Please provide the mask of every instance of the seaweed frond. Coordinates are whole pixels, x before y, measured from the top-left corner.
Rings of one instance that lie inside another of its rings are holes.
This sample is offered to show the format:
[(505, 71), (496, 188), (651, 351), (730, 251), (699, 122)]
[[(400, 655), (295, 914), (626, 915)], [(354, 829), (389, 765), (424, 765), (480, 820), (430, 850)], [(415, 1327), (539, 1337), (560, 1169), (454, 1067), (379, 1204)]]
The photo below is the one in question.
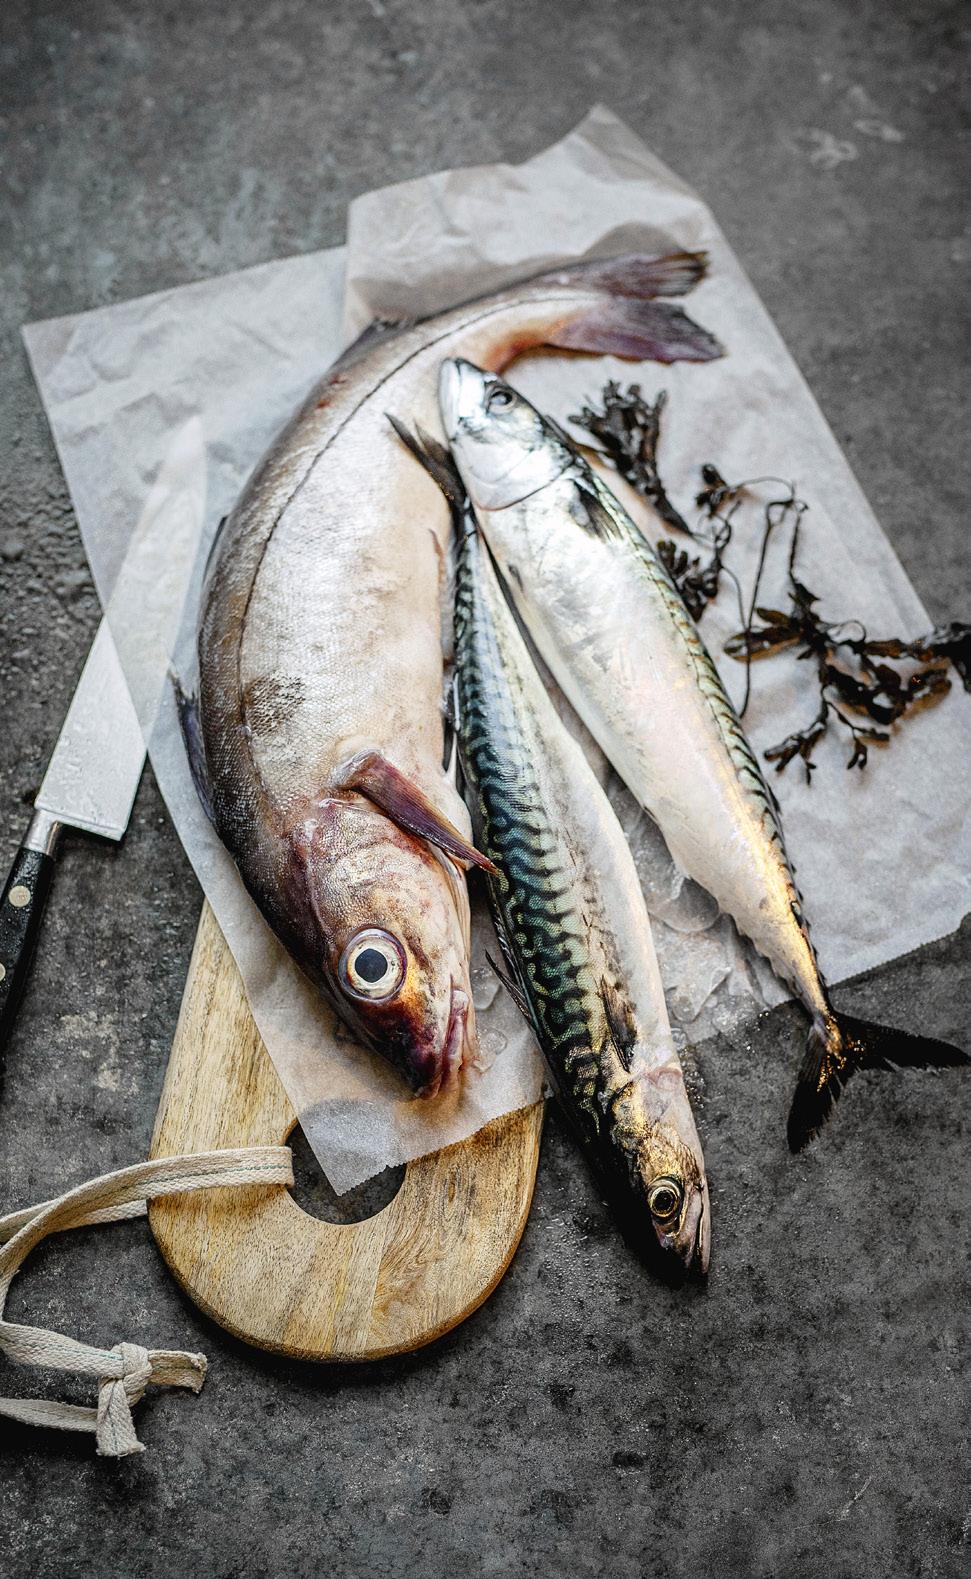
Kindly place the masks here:
[[(658, 455), (666, 394), (662, 390), (652, 404), (634, 383), (625, 391), (613, 380), (603, 388), (601, 409), (587, 403), (571, 420), (595, 436), (602, 453), (671, 528), (691, 540), (698, 552), (665, 537), (656, 543), (658, 556), (696, 623), (719, 594), (724, 576), (733, 584), (739, 608), (739, 630), (726, 641), (724, 651), (747, 666), (742, 716), (750, 702), (752, 662), (789, 649), (810, 666), (818, 692), (819, 708), (805, 728), (793, 731), (763, 754), (779, 774), (798, 758), (809, 783), (815, 769), (814, 752), (834, 723), (848, 733), (850, 746), (846, 768), (864, 768), (871, 747), (888, 745), (895, 727), (922, 706), (934, 703), (950, 690), (949, 666), (957, 672), (966, 690), (971, 691), (971, 625), (956, 621), (941, 625), (920, 639), (872, 638), (858, 619), (828, 622), (819, 615), (818, 598), (795, 574), (800, 529), (809, 508), (792, 483), (770, 475), (730, 484), (711, 461), (700, 467), (702, 486), (696, 495), (697, 523), (692, 527), (671, 500), (659, 472)], [(757, 501), (762, 515), (761, 543), (753, 583), (747, 596), (725, 559), (743, 507)], [(770, 541), (784, 527), (792, 528), (787, 565), (786, 608), (762, 605), (760, 595)], [(772, 484), (774, 496), (767, 499), (756, 491)]]
[(659, 474), (657, 454), (660, 440), (661, 417), (667, 398), (665, 390), (660, 391), (653, 404), (644, 398), (639, 384), (634, 383), (624, 392), (614, 380), (604, 385), (601, 411), (590, 405), (584, 405), (580, 413), (570, 418), (571, 422), (589, 431), (599, 442), (604, 453), (618, 472), (651, 504), (667, 525), (690, 536), (692, 530), (671, 501)]
[[(808, 783), (814, 770), (813, 753), (834, 720), (848, 732), (852, 744), (846, 768), (865, 768), (870, 746), (889, 744), (892, 728), (920, 705), (939, 700), (951, 687), (946, 661), (929, 638), (910, 643), (898, 638), (872, 640), (859, 620), (828, 623), (819, 616), (817, 597), (795, 574), (801, 514), (795, 523), (788, 561), (788, 611), (758, 606), (751, 611), (762, 623), (757, 625), (752, 618), (724, 644), (726, 653), (745, 662), (787, 649), (795, 649), (799, 658), (813, 663), (821, 700), (818, 712), (804, 729), (793, 732), (763, 754), (779, 774), (797, 757), (802, 761)], [(893, 665), (910, 662), (910, 672)], [(960, 635), (955, 635), (955, 647), (960, 651)], [(868, 720), (862, 724), (849, 714)]]

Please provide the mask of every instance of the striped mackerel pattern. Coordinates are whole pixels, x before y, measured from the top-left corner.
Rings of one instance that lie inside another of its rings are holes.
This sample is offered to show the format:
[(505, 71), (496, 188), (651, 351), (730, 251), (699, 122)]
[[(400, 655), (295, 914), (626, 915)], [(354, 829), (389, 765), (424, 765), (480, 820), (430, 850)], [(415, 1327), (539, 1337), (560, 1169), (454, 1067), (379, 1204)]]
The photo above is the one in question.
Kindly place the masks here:
[(576, 873), (556, 829), (552, 828), (533, 763), (544, 749), (529, 703), (503, 659), (499, 634), (490, 616), (480, 566), (484, 548), (471, 533), (460, 550), (456, 582), (456, 659), (462, 765), (472, 795), (471, 808), (478, 843), (500, 870), (489, 886), (508, 963), (524, 993), (536, 1032), (553, 1077), (588, 1143), (604, 1140), (605, 1116), (625, 1088), (591, 959), (591, 921), (581, 912)]

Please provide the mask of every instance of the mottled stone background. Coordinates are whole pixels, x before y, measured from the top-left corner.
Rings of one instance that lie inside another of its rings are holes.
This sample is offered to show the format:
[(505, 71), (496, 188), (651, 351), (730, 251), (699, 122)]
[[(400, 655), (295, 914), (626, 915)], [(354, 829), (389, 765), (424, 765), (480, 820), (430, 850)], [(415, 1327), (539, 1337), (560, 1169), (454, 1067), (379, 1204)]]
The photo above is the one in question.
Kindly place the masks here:
[[(748, 1046), (707, 1048), (702, 1126), (714, 1192), (716, 1256), (707, 1293), (674, 1294), (652, 1284), (629, 1259), (554, 1115), (549, 1119), (532, 1220), (510, 1273), (483, 1311), (427, 1353), (368, 1369), (324, 1371), (272, 1361), (228, 1340), (177, 1293), (142, 1223), (88, 1231), (42, 1249), (14, 1288), (10, 1315), (102, 1340), (204, 1348), (212, 1369), (201, 1398), (159, 1393), (138, 1412), (148, 1454), (116, 1464), (95, 1459), (90, 1440), (4, 1428), (0, 1563), (4, 1576), (180, 1576), (533, 1574), (826, 1576), (955, 1575), (967, 1537), (967, 1393), (961, 1382), (969, 1191), (961, 1137), (969, 1093), (960, 1077), (860, 1078), (816, 1151), (790, 1160), (781, 1129), (803, 1029), (798, 1012), (782, 1009)], [(341, 241), (347, 200), (363, 190), (441, 166), (527, 156), (566, 132), (593, 100), (608, 103), (708, 200), (798, 359), (933, 618), (968, 615), (971, 481), (963, 415), (969, 234), (962, 177), (961, 6), (942, 0), (808, 0), (801, 7), (513, 0), (239, 0), (208, 6), (184, 0), (7, 0), (0, 14), (0, 631), (2, 854), (11, 854), (99, 616), (68, 499), (19, 340), (20, 324)], [(148, 772), (123, 850), (76, 841), (66, 849), (36, 971), (12, 1046), (0, 1120), (2, 1203), (17, 1206), (145, 1155), (196, 923), (200, 896)], [(965, 1042), (969, 927), (839, 993), (847, 1008)], [(0, 1390), (40, 1390), (46, 1382), (0, 1364)]]

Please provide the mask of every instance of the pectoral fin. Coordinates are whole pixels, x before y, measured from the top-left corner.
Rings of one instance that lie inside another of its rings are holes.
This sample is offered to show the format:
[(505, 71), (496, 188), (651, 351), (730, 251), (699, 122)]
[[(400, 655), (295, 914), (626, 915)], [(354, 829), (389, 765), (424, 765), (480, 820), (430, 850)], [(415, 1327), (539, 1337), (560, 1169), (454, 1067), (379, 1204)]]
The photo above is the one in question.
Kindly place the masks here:
[(396, 318), (381, 317), (371, 321), (341, 354), (330, 370), (331, 373), (346, 369), (377, 344), (400, 333), (415, 321), (405, 318)]
[(623, 1069), (629, 1072), (637, 1037), (636, 1023), (631, 1003), (617, 984), (602, 978), (600, 983), (599, 992), (610, 1031), (610, 1038)]
[(504, 970), (492, 956), (486, 950), (486, 959), (494, 973), (510, 995), (524, 1017), (532, 1025), (533, 1019), (525, 992), (509, 973)]
[(496, 872), (493, 863), (476, 849), (434, 805), (417, 785), (378, 752), (363, 753), (351, 760), (340, 773), (336, 787), (357, 792), (370, 800), (399, 826), (434, 845), (462, 864), (475, 865), (488, 872)]

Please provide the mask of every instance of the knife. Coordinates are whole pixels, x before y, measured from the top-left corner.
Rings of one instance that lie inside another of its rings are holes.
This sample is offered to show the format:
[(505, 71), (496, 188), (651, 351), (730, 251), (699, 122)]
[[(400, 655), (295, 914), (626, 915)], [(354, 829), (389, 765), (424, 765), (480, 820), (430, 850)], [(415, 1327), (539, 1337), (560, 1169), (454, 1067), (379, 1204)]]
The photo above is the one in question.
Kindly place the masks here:
[(34, 813), (0, 897), (0, 1061), (22, 994), (53, 875), (54, 858), (63, 829), (69, 827), (117, 841), (125, 833), (144, 762), (146, 746), (106, 619), (102, 619), (36, 800)]

